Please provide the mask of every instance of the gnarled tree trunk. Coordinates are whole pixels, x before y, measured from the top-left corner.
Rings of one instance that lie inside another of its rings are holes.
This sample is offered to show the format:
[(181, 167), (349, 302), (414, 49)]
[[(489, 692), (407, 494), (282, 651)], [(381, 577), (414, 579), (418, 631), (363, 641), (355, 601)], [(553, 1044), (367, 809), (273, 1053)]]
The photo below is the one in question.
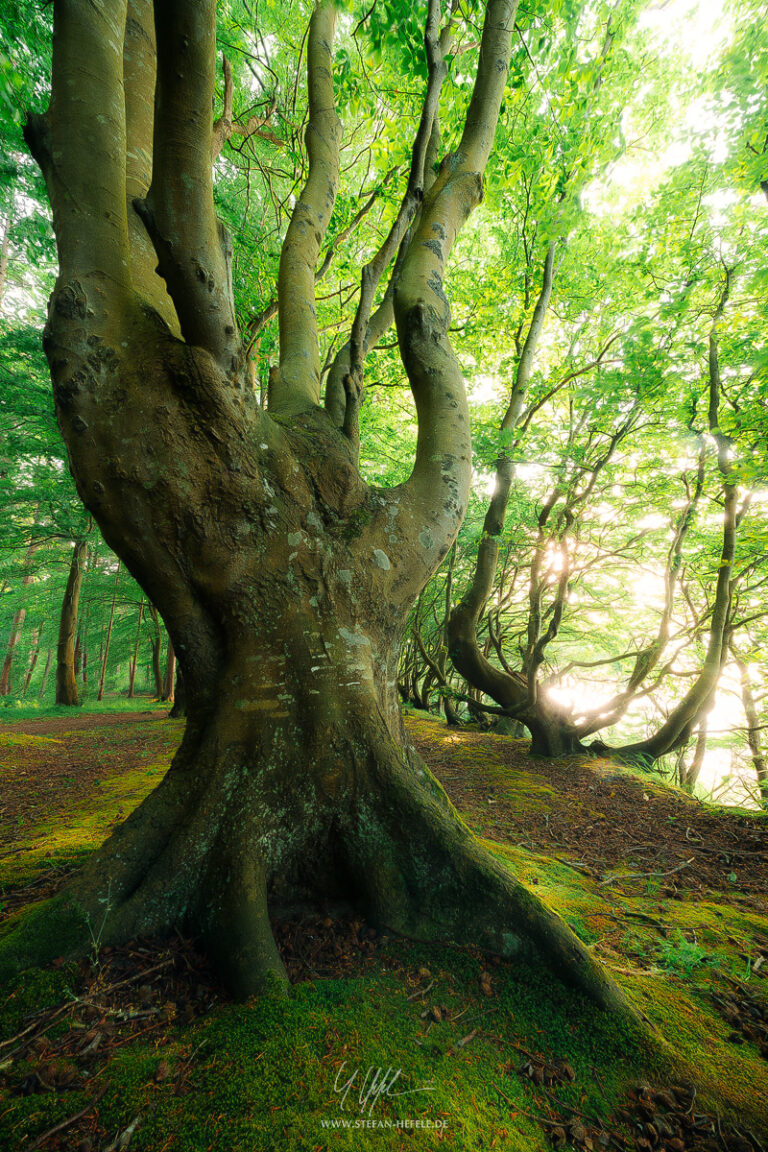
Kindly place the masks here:
[[(200, 932), (232, 987), (243, 996), (284, 975), (268, 917), (304, 901), (346, 900), (396, 930), (421, 938), (448, 939), (547, 964), (607, 1007), (633, 1014), (619, 991), (572, 933), (474, 839), (404, 737), (396, 689), (397, 652), (408, 610), (454, 540), (469, 497), (470, 439), (463, 380), (447, 336), (451, 313), (441, 285), (455, 235), (479, 199), (504, 87), (516, 5), (514, 0), (489, 0), (476, 83), (460, 146), (443, 162), (401, 258), (391, 300), (398, 336), (420, 423), (411, 479), (391, 491), (366, 485), (357, 467), (356, 410), (360, 402), (359, 369), (345, 387), (345, 411), (320, 405), (321, 376), (314, 299), (314, 270), (338, 180), (339, 125), (332, 107), (331, 52), (335, 18), (331, 3), (321, 0), (311, 19), (307, 48), (309, 78), (308, 179), (293, 212), (279, 264), (280, 364), (271, 374), (268, 412), (253, 393), (235, 323), (227, 243), (213, 213), (211, 167), (216, 5), (170, 0), (155, 4), (157, 96), (152, 104), (153, 36), (146, 2), (99, 7), (90, 0), (58, 0), (51, 108), (27, 130), (51, 192), (61, 268), (45, 337), (58, 413), (79, 491), (104, 533), (166, 622), (183, 673), (188, 719), (182, 744), (164, 781), (98, 851), (61, 901), (62, 917), (99, 918), (104, 943), (182, 925)], [(439, 7), (431, 4), (426, 42), (433, 56), (439, 28)]]

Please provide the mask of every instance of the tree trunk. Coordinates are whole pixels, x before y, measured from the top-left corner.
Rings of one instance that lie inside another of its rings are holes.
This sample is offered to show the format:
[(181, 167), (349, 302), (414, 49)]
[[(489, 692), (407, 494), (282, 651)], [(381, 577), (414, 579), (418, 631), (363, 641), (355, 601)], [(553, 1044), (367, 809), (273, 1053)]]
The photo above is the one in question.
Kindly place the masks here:
[[(419, 432), (410, 479), (389, 491), (367, 485), (359, 471), (353, 410), (360, 399), (351, 381), (342, 424), (321, 402), (322, 377), (313, 276), (339, 178), (340, 125), (334, 110), (331, 55), (336, 11), (328, 0), (314, 6), (306, 46), (309, 78), (308, 177), (294, 207), (281, 254), (278, 282), (280, 359), (270, 377), (267, 412), (252, 394), (232, 298), (229, 244), (215, 217), (211, 168), (216, 12), (213, 0), (156, 3), (154, 27), (145, 4), (103, 6), (73, 0), (57, 9), (52, 103), (45, 117), (31, 117), (25, 134), (44, 172), (52, 203), (60, 266), (45, 336), (58, 416), (78, 490), (105, 536), (165, 620), (183, 675), (189, 713), (184, 738), (165, 779), (97, 851), (43, 919), (62, 926), (70, 953), (89, 948), (88, 923), (99, 923), (104, 944), (182, 926), (200, 934), (234, 992), (243, 997), (286, 978), (268, 920), (298, 905), (340, 900), (362, 909), (374, 921), (416, 938), (454, 941), (551, 967), (603, 1006), (638, 1020), (620, 991), (568, 927), (477, 842), (407, 742), (396, 692), (398, 647), (411, 606), (455, 540), (470, 495), (471, 447), (465, 389), (449, 337), (450, 307), (442, 283), (455, 236), (478, 201), (507, 78), (516, 0), (488, 0), (477, 74), (463, 132), (423, 198), (420, 217), (398, 264), (392, 303), (401, 355), (418, 414)], [(46, 950), (30, 919), (0, 942), (0, 960)], [(426, 38), (430, 80), (446, 67), (438, 52), (439, 6), (430, 3)], [(426, 101), (416, 141), (432, 134)], [(47, 946), (62, 954), (62, 934), (53, 932)], [(89, 83), (81, 84), (85, 52)]]
[(762, 806), (768, 809), (768, 770), (765, 754), (761, 747), (759, 717), (747, 661), (738, 655), (732, 644), (731, 651), (740, 674), (742, 702), (747, 722), (747, 737), (749, 749), (757, 780)]
[[(22, 607), (16, 611), (14, 615), (3, 665), (0, 671), (0, 696), (5, 696), (11, 694), (11, 672), (14, 654), (21, 636), (23, 626), (26, 616), (26, 608)], [(35, 541), (28, 546), (25, 557), (24, 566), (26, 570), (22, 580), (22, 587), (26, 587), (33, 581), (34, 577), (31, 567), (31, 562), (38, 545)]]
[(135, 694), (135, 680), (143, 616), (144, 608), (144, 603), (142, 598), (139, 609), (137, 629), (133, 655), (129, 665), (129, 681), (128, 698), (133, 698)]
[(686, 791), (692, 794), (699, 777), (705, 758), (708, 735), (708, 716), (706, 712), (701, 718), (698, 725), (696, 742), (691, 762), (687, 767), (683, 764), (681, 768), (680, 779), (681, 787)]
[[(372, 574), (366, 558), (349, 552), (336, 563), (353, 567), (355, 594), (329, 570), (321, 603), (317, 604), (317, 567), (332, 537), (312, 525), (312, 515), (301, 533), (300, 559), (281, 573), (277, 558), (255, 613), (249, 599), (241, 604), (250, 621), (247, 628), (221, 614), (219, 658), (206, 651), (185, 659), (185, 681), (195, 705), (181, 747), (165, 779), (86, 865), (68, 896), (84, 914), (104, 916), (103, 944), (167, 930), (175, 923), (200, 934), (230, 986), (242, 997), (258, 992), (271, 977), (286, 980), (268, 922), (298, 905), (335, 901), (362, 909), (373, 922), (420, 939), (449, 940), (554, 968), (608, 1007), (621, 1006), (621, 997), (570, 931), (478, 844), (407, 741), (394, 685), (399, 636), (405, 620), (375, 586), (364, 592)], [(210, 660), (219, 671), (220, 693), (212, 693)]]
[(108, 623), (104, 643), (99, 685), (97, 700), (101, 701), (103, 697), (105, 680), (113, 625), (118, 585), (119, 581), (121, 565), (121, 561), (119, 558), (117, 567)]
[(174, 719), (183, 718), (187, 716), (187, 705), (186, 692), (184, 678), (180, 662), (176, 659), (175, 679), (173, 701), (173, 705), (170, 712), (170, 717)]
[(37, 628), (34, 633), (32, 650), (30, 654), (28, 666), (22, 693), (22, 697), (26, 697), (29, 690), (30, 685), (39, 654), (42, 628)]
[(57, 655), (56, 688), (56, 705), (77, 706), (79, 702), (76, 675), (75, 652), (75, 638), (77, 630), (79, 600), (87, 552), (87, 544), (85, 539), (75, 541), (68, 579), (61, 608)]
[(171, 639), (168, 636), (168, 641), (165, 671), (163, 677), (160, 699), (173, 704), (175, 695), (176, 663), (176, 658)]
[(161, 662), (162, 634), (159, 616), (154, 605), (150, 604), (149, 611), (153, 627), (150, 640), (152, 659), (152, 673), (155, 699), (159, 700), (164, 699), (164, 679)]
[(47, 680), (53, 663), (53, 648), (49, 647), (47, 651), (47, 655), (40, 687), (37, 698), (42, 699), (44, 696), (47, 684)]

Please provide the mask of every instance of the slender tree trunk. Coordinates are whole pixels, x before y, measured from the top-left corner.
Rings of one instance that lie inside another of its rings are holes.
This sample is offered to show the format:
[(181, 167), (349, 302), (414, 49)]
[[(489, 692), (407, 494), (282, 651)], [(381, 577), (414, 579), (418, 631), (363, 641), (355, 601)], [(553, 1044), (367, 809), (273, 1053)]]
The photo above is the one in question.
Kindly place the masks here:
[(152, 660), (151, 669), (154, 686), (154, 697), (158, 700), (164, 699), (164, 680), (161, 662), (162, 632), (159, 615), (155, 607), (150, 602), (149, 611), (152, 621), (153, 629), (150, 639)]
[(25, 698), (28, 692), (39, 654), (42, 628), (40, 627), (35, 630), (33, 641), (33, 646), (30, 654), (28, 666), (23, 689), (22, 696)]
[(116, 601), (121, 565), (121, 561), (119, 558), (117, 567), (109, 617), (104, 644), (98, 693), (97, 700), (101, 701), (103, 697), (110, 643), (113, 625)]
[(13, 222), (13, 211), (11, 210), (6, 217), (3, 228), (2, 240), (0, 242), (0, 308), (1, 310), (5, 292), (10, 251), (10, 235)]
[(81, 674), (83, 686), (88, 684), (88, 633), (89, 611), (90, 606), (88, 603), (83, 615), (82, 632), (82, 657)]
[(56, 704), (67, 706), (77, 706), (79, 702), (76, 675), (75, 638), (77, 630), (79, 601), (87, 553), (87, 544), (85, 539), (75, 541), (68, 579), (61, 608), (57, 655), (56, 690)]
[(708, 734), (708, 716), (706, 712), (700, 719), (697, 730), (697, 737), (691, 762), (687, 767), (683, 765), (681, 776), (681, 785), (684, 790), (692, 794), (697, 783), (703, 766), (706, 753)]
[(141, 633), (141, 629), (144, 610), (144, 602), (142, 598), (139, 609), (137, 629), (133, 655), (129, 665), (129, 681), (128, 698), (133, 698), (135, 694), (135, 679)]
[(171, 638), (168, 635), (168, 640), (165, 669), (162, 682), (161, 700), (174, 704), (176, 671), (176, 658)]
[(47, 651), (47, 655), (40, 687), (38, 694), (39, 699), (43, 699), (46, 689), (48, 676), (53, 663), (53, 648), (49, 647)]
[[(0, 696), (10, 695), (11, 691), (11, 672), (14, 654), (21, 636), (23, 626), (27, 612), (23, 606), (14, 613), (11, 630), (0, 676)], [(33, 581), (34, 577), (31, 567), (31, 561), (39, 544), (33, 543), (28, 546), (24, 562), (26, 571), (22, 581), (22, 587), (27, 587)]]
[(176, 719), (186, 717), (187, 713), (187, 704), (185, 682), (181, 664), (177, 658), (176, 662), (174, 692), (173, 705), (170, 712), (170, 717)]
[(768, 770), (765, 753), (762, 749), (760, 739), (760, 725), (758, 712), (747, 662), (735, 652), (731, 644), (731, 651), (740, 674), (742, 702), (747, 722), (747, 737), (749, 749), (757, 780), (762, 806), (768, 809)]

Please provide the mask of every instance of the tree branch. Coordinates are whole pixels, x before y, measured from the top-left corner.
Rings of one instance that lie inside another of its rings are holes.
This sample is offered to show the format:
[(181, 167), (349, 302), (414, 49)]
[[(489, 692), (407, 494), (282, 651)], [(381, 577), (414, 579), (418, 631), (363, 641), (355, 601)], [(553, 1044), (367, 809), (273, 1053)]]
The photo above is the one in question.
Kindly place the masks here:
[(228, 377), (238, 370), (241, 356), (232, 298), (230, 241), (215, 215), (211, 163), (212, 139), (211, 110), (215, 76), (215, 0), (154, 0), (158, 66), (155, 108), (152, 182), (146, 199), (133, 202), (146, 226), (157, 253), (159, 269), (175, 305), (185, 342), (208, 350)]
[(305, 138), (309, 159), (308, 177), (292, 215), (281, 252), (278, 282), (280, 361), (278, 369), (271, 374), (268, 403), (271, 412), (285, 415), (307, 410), (320, 403), (321, 374), (314, 292), (315, 270), (321, 243), (329, 222), (335, 199), (339, 174), (340, 123), (335, 111), (332, 74), (332, 47), (336, 18), (333, 0), (319, 0), (310, 21), (307, 52), (309, 107), (309, 119)]

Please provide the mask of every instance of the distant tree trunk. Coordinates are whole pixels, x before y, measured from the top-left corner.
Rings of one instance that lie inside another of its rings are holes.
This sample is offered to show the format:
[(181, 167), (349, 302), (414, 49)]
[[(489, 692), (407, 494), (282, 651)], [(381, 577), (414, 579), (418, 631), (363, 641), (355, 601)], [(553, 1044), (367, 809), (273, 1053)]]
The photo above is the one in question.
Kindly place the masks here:
[(759, 718), (747, 662), (735, 653), (731, 645), (731, 650), (740, 675), (742, 701), (747, 722), (747, 737), (752, 761), (755, 769), (762, 806), (768, 809), (768, 769), (766, 765), (766, 757), (761, 748)]
[(693, 757), (689, 766), (685, 767), (684, 760), (680, 765), (680, 784), (685, 791), (692, 793), (697, 782), (703, 765), (706, 751), (707, 743), (708, 713), (704, 713), (698, 725), (697, 736)]
[(74, 648), (74, 657), (73, 664), (75, 679), (80, 674), (82, 665), (82, 650), (81, 643), (82, 621), (78, 621), (77, 633)]
[(88, 607), (87, 605), (83, 616), (82, 631), (82, 657), (81, 672), (82, 682), (85, 686), (88, 681), (88, 652), (87, 648), (88, 636)]
[(47, 656), (45, 664), (40, 688), (38, 694), (38, 698), (41, 699), (44, 697), (48, 677), (53, 661), (53, 648), (49, 647), (47, 651)]
[(176, 664), (174, 694), (173, 706), (170, 713), (170, 718), (181, 718), (186, 717), (187, 713), (186, 700), (186, 691), (184, 681), (183, 673), (180, 665), (177, 660)]
[[(14, 653), (20, 638), (24, 621), (26, 617), (26, 608), (22, 607), (14, 613), (12, 625), (5, 657), (0, 675), (0, 696), (10, 695), (11, 690), (11, 671)], [(38, 543), (31, 543), (27, 549), (25, 560), (25, 566), (27, 570), (22, 580), (22, 587), (28, 586), (32, 581), (34, 577), (30, 567), (31, 560), (38, 546)]]
[(161, 662), (162, 636), (161, 624), (157, 610), (150, 601), (148, 609), (153, 625), (153, 630), (150, 638), (152, 657), (151, 671), (154, 684), (154, 695), (157, 700), (164, 699), (164, 680)]
[(112, 630), (114, 618), (116, 599), (121, 567), (121, 561), (119, 558), (117, 568), (110, 613), (104, 645), (100, 679), (97, 698), (100, 702), (103, 697), (105, 678)]
[(77, 706), (79, 702), (75, 668), (75, 639), (77, 628), (79, 600), (87, 552), (87, 545), (84, 538), (75, 542), (69, 574), (61, 609), (57, 656), (56, 689), (56, 704), (67, 706)]
[(38, 627), (35, 631), (33, 639), (33, 647), (30, 656), (22, 694), (23, 698), (27, 695), (39, 654), (42, 628)]
[(4, 224), (2, 240), (0, 243), (0, 307), (2, 304), (6, 284), (10, 250), (10, 234), (13, 221), (13, 212), (9, 211)]
[(174, 704), (175, 691), (176, 657), (171, 638), (168, 635), (168, 644), (165, 669), (162, 686), (161, 699)]
[(144, 609), (144, 601), (142, 597), (139, 609), (137, 629), (133, 655), (132, 659), (129, 665), (129, 684), (128, 697), (132, 699), (135, 695), (135, 680), (137, 663)]

